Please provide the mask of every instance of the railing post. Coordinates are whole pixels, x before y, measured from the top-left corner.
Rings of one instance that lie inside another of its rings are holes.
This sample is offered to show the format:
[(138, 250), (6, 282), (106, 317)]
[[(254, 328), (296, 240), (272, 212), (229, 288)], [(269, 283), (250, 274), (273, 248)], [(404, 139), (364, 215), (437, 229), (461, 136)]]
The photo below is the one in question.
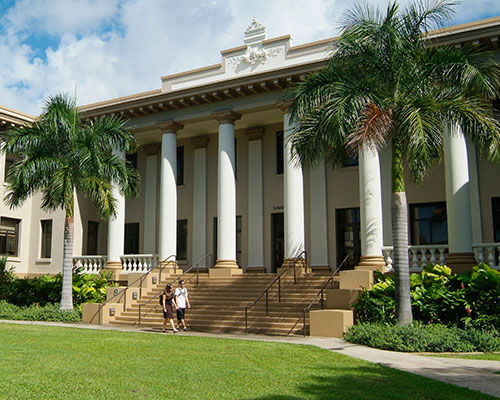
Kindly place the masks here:
[(279, 304), (281, 301), (281, 281), (279, 277), (278, 282), (278, 288), (279, 300)]
[(139, 309), (138, 313), (139, 311), (138, 320), (138, 325), (140, 329), (141, 327), (141, 304), (139, 304), (138, 311)]
[(322, 288), (321, 293), (321, 308), (323, 311), (324, 307), (324, 291)]
[(248, 307), (245, 307), (245, 334), (248, 334)]
[(306, 312), (304, 308), (303, 311), (303, 336), (306, 336)]
[(294, 276), (294, 284), (296, 284), (296, 261), (295, 259), (293, 264)]
[(266, 316), (269, 316), (268, 298), (268, 290), (266, 290)]

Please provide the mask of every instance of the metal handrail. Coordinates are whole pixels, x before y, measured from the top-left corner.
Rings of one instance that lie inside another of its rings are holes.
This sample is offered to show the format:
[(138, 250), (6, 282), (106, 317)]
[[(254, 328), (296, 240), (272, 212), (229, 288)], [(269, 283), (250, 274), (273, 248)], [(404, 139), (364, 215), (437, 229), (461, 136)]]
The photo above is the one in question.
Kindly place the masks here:
[[(100, 322), (102, 309), (105, 305), (109, 303), (118, 296), (123, 295), (124, 303), (124, 310), (126, 307), (126, 294), (128, 289), (132, 287), (140, 280), (139, 289), (139, 297), (142, 297), (142, 288), (144, 280), (155, 268), (151, 268), (151, 269), (135, 280), (131, 283), (126, 286), (122, 291), (120, 291), (109, 299), (104, 302), (99, 304), (98, 313), (98, 318)], [(165, 259), (157, 264), (157, 268), (161, 263), (158, 282), (161, 282), (161, 272), (164, 267), (165, 263), (172, 258), (176, 261), (176, 255), (170, 255)]]
[(248, 333), (248, 310), (254, 307), (261, 298), (265, 295), (266, 297), (266, 316), (269, 316), (269, 291), (277, 281), (278, 283), (278, 302), (281, 302), (281, 277), (284, 276), (293, 266), (294, 276), (294, 284), (296, 284), (296, 264), (299, 260), (304, 259), (307, 267), (307, 252), (304, 250), (295, 257), (292, 264), (289, 264), (264, 290), (257, 298), (253, 303), (245, 307), (245, 333)]
[(321, 296), (321, 309), (324, 309), (324, 291), (330, 282), (333, 290), (334, 286), (334, 276), (343, 266), (347, 261), (349, 257), (353, 254), (353, 252), (349, 252), (341, 263), (335, 270), (325, 283), (322, 286), (312, 301), (308, 306), (303, 309), (303, 335), (306, 336), (306, 314), (312, 307), (315, 303), (319, 296)]
[[(196, 267), (196, 284), (200, 283), (199, 282), (199, 275), (200, 263), (206, 259), (210, 258), (210, 266), (212, 266), (213, 258), (211, 254), (208, 254), (199, 260), (175, 279), (168, 284), (172, 285), (178, 281), (185, 275), (191, 272)], [(138, 327), (141, 328), (142, 312), (141, 313), (142, 307), (148, 305), (153, 299), (158, 298), (162, 295), (163, 291), (160, 291), (159, 293), (151, 297), (147, 302), (138, 304)]]

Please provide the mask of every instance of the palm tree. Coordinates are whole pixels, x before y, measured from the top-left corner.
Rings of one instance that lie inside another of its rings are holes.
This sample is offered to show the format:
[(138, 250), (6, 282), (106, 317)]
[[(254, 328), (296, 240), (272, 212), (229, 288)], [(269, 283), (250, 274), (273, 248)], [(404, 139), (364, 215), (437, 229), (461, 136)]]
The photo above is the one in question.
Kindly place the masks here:
[(89, 198), (102, 218), (106, 219), (116, 213), (116, 201), (112, 193), (112, 185), (116, 185), (125, 196), (137, 195), (138, 190), (139, 176), (121, 154), (136, 149), (137, 144), (132, 134), (125, 129), (123, 120), (107, 116), (85, 121), (80, 118), (75, 100), (68, 95), (60, 94), (46, 99), (42, 114), (33, 124), (9, 129), (0, 136), (4, 144), (3, 151), (21, 156), (10, 169), (6, 179), (8, 185), (5, 203), (12, 208), (20, 206), (25, 200), (40, 190), (42, 197), (42, 209), (52, 211), (58, 209), (65, 210), (63, 265), (63, 282), (61, 302), (61, 309), (73, 309), (72, 292), (72, 267), (74, 220), (74, 198), (76, 193), (80, 193)]
[(459, 48), (448, 46), (433, 46), (427, 34), (429, 29), (439, 27), (450, 18), (454, 2), (447, 0), (418, 1), (401, 10), (396, 1), (389, 3), (385, 16), (377, 9), (358, 5), (345, 14), (341, 34), (327, 67), (307, 77), (292, 89), (291, 117), (301, 122), (291, 137), (294, 156), (304, 164), (313, 165), (324, 157), (331, 165), (342, 164), (349, 155), (356, 154), (364, 145), (378, 150), (387, 145), (392, 146), (392, 184), (391, 205), (396, 291), (396, 318), (401, 325), (412, 321), (409, 281), (407, 214), (404, 174), (405, 165), (409, 166), (412, 182), (421, 183), (432, 169), (442, 161), (445, 124), (453, 122), (458, 124), (465, 135), (491, 160), (499, 159), (500, 127), (492, 108), (491, 100), (499, 96), (500, 69), (492, 57), (473, 46)]

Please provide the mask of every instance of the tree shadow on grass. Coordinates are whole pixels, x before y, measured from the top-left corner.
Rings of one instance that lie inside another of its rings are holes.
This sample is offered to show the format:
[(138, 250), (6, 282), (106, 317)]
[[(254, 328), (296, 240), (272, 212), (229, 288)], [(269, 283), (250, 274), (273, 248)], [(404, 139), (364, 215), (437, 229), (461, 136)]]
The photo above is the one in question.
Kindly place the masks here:
[(381, 400), (459, 400), (490, 399), (491, 397), (481, 393), (447, 384), (423, 377), (377, 365), (353, 366), (347, 365), (343, 368), (320, 368), (310, 367), (312, 374), (296, 385), (294, 395), (273, 394), (248, 399), (252, 400), (302, 400), (306, 399), (323, 400), (354, 400), (358, 399)]

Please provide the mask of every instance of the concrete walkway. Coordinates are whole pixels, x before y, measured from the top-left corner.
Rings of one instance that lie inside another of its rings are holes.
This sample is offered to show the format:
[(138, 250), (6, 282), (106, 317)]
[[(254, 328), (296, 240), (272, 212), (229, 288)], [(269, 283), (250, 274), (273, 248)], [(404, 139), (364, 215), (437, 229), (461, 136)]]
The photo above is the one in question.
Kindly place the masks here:
[[(342, 339), (313, 337), (273, 336), (258, 335), (222, 334), (189, 331), (180, 333), (184, 335), (249, 340), (254, 340), (314, 345), (335, 352), (360, 359), (456, 385), (483, 392), (496, 397), (500, 398), (500, 375), (494, 374), (500, 370), (500, 361), (476, 360), (434, 357), (374, 349), (364, 346), (348, 343)], [(0, 323), (7, 323), (23, 325), (41, 325), (100, 330), (108, 330), (160, 334), (159, 330), (103, 325), (89, 325), (77, 323), (67, 323), (0, 320)]]

